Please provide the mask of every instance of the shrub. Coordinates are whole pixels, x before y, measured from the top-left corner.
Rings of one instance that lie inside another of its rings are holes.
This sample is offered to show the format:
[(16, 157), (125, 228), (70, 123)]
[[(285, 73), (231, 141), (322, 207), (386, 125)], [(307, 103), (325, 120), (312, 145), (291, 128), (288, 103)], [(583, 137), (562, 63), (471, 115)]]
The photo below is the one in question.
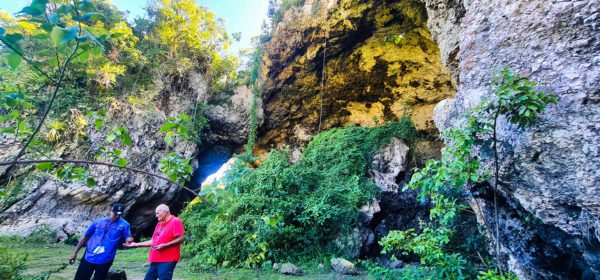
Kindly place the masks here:
[(21, 279), (21, 272), (26, 269), (25, 262), (27, 258), (27, 255), (17, 253), (10, 249), (5, 247), (0, 247), (0, 279), (12, 280)]
[(309, 259), (322, 258), (343, 253), (334, 240), (347, 236), (356, 225), (360, 207), (377, 195), (378, 189), (367, 177), (367, 172), (374, 153), (394, 136), (410, 140), (417, 136), (408, 118), (398, 122), (375, 128), (350, 127), (333, 129), (318, 135), (308, 144), (299, 163), (290, 163), (288, 151), (272, 151), (266, 160), (256, 169), (251, 169), (241, 161), (229, 172), (224, 185), (206, 187), (202, 193), (208, 203), (193, 201), (181, 215), (191, 235), (184, 248), (184, 253), (189, 257), (196, 268), (205, 268), (213, 266), (241, 266), (258, 267), (263, 262), (269, 260), (276, 262), (293, 261), (305, 261)]

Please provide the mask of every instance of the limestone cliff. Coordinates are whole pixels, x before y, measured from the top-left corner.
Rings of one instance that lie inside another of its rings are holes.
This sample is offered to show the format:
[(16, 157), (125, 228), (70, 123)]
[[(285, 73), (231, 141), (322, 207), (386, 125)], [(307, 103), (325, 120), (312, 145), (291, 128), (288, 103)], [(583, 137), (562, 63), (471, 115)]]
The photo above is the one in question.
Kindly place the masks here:
[[(493, 72), (506, 66), (543, 84), (544, 89), (558, 95), (559, 105), (550, 108), (533, 128), (523, 131), (501, 119), (499, 127), (501, 166), (500, 186), (501, 200), (500, 232), (504, 263), (522, 279), (600, 279), (600, 163), (599, 159), (600, 97), (600, 15), (598, 1), (464, 1), (434, 0), (425, 2), (430, 16), (428, 25), (444, 54), (459, 50), (455, 58), (459, 65), (454, 70), (460, 81), (456, 99), (445, 101), (438, 106), (436, 120), (441, 128), (452, 126), (463, 112), (478, 104), (482, 98), (490, 96), (491, 92), (486, 86)], [(493, 225), (491, 194), (483, 191), (475, 196), (483, 206), (478, 216)], [(491, 154), (482, 147), (482, 154)]]
[[(327, 9), (323, 1), (304, 1), (304, 6), (291, 8), (276, 27), (271, 40), (266, 46), (263, 68), (265, 124), (261, 127), (258, 144), (267, 149), (288, 145), (298, 148), (318, 131), (320, 114), (322, 129), (351, 124), (370, 126), (397, 118), (407, 108), (419, 129), (435, 133), (431, 123), (433, 106), (437, 103), (435, 121), (440, 130), (455, 125), (461, 114), (491, 94), (486, 85), (494, 72), (507, 66), (542, 83), (544, 89), (559, 95), (559, 105), (549, 109), (532, 129), (523, 131), (500, 120), (501, 185), (500, 221), (502, 252), (502, 262), (524, 279), (594, 279), (600, 277), (600, 173), (599, 150), (600, 42), (598, 2), (593, 0), (575, 1), (479, 1), (440, 0), (404, 1), (343, 1), (329, 1)], [(474, 190), (475, 198), (482, 207), (476, 211), (480, 220), (493, 224), (490, 192)], [(324, 74), (325, 86), (321, 96), (320, 83)], [(456, 98), (439, 101), (453, 95), (457, 86)], [(491, 153), (482, 147), (483, 156)], [(490, 167), (489, 158), (482, 159)], [(323, 71), (323, 50), (326, 57)]]
[[(319, 127), (323, 130), (351, 124), (371, 126), (398, 119), (405, 113), (411, 115), (418, 130), (436, 133), (432, 120), (433, 109), (436, 103), (455, 94), (455, 85), (451, 75), (444, 67), (439, 50), (426, 26), (427, 14), (424, 5), (415, 1), (362, 1), (352, 0), (330, 1), (309, 1), (300, 6), (293, 7), (285, 13), (283, 20), (274, 27), (272, 37), (265, 47), (262, 70), (265, 122), (259, 131), (258, 145), (266, 149), (282, 147), (288, 145), (298, 149), (319, 131)], [(321, 92), (322, 77), (325, 89)]]

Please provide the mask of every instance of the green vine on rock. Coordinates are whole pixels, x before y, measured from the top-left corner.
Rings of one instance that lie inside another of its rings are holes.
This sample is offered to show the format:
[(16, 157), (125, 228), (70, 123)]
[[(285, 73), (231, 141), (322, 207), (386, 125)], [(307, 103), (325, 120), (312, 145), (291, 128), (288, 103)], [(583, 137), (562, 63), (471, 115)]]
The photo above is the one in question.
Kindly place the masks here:
[[(500, 240), (497, 195), (500, 173), (499, 157), (497, 145), (499, 141), (497, 131), (499, 121), (503, 118), (520, 129), (530, 127), (547, 106), (558, 102), (556, 96), (546, 94), (544, 91), (536, 89), (537, 83), (524, 76), (518, 76), (506, 68), (489, 84), (495, 88), (492, 100), (485, 100), (478, 106), (467, 112), (465, 121), (459, 126), (445, 130), (442, 134), (447, 143), (440, 160), (431, 160), (421, 169), (415, 172), (403, 191), (410, 189), (419, 190), (418, 197), (423, 202), (429, 199), (434, 207), (430, 210), (429, 221), (420, 223), (420, 232), (413, 229), (402, 231), (392, 231), (379, 242), (383, 248), (382, 253), (391, 253), (399, 250), (404, 254), (413, 253), (419, 256), (421, 262), (424, 266), (420, 267), (426, 278), (465, 279), (464, 269), (466, 264), (464, 258), (458, 253), (448, 253), (447, 246), (454, 233), (452, 225), (459, 212), (468, 208), (465, 202), (467, 195), (467, 187), (493, 179), (494, 211), (494, 229), (493, 240), (497, 271), (488, 269), (477, 276), (481, 279), (513, 279), (511, 274), (504, 273), (500, 264)], [(491, 141), (494, 162), (492, 170), (483, 167), (478, 150)]]

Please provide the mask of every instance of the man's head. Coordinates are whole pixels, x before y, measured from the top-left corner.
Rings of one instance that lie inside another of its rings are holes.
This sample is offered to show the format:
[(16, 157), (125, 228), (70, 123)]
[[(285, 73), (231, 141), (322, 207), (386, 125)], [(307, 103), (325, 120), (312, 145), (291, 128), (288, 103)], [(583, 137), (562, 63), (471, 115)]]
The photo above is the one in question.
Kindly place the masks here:
[(156, 218), (161, 222), (165, 221), (171, 216), (170, 211), (168, 206), (164, 204), (160, 204), (156, 209), (155, 212)]
[(125, 207), (123, 204), (114, 204), (110, 213), (110, 219), (114, 221), (121, 217), (123, 215)]

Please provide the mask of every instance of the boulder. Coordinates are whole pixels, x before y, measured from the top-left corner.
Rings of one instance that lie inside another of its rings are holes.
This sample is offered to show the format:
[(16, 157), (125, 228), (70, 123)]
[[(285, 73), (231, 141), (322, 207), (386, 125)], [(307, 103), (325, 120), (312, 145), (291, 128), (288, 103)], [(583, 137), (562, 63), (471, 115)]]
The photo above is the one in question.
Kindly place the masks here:
[(352, 262), (342, 258), (334, 258), (332, 259), (331, 260), (331, 266), (334, 271), (344, 275), (357, 275), (358, 271)]
[(283, 263), (279, 269), (279, 272), (283, 274), (289, 275), (300, 276), (304, 274), (304, 272), (298, 267), (291, 263)]

